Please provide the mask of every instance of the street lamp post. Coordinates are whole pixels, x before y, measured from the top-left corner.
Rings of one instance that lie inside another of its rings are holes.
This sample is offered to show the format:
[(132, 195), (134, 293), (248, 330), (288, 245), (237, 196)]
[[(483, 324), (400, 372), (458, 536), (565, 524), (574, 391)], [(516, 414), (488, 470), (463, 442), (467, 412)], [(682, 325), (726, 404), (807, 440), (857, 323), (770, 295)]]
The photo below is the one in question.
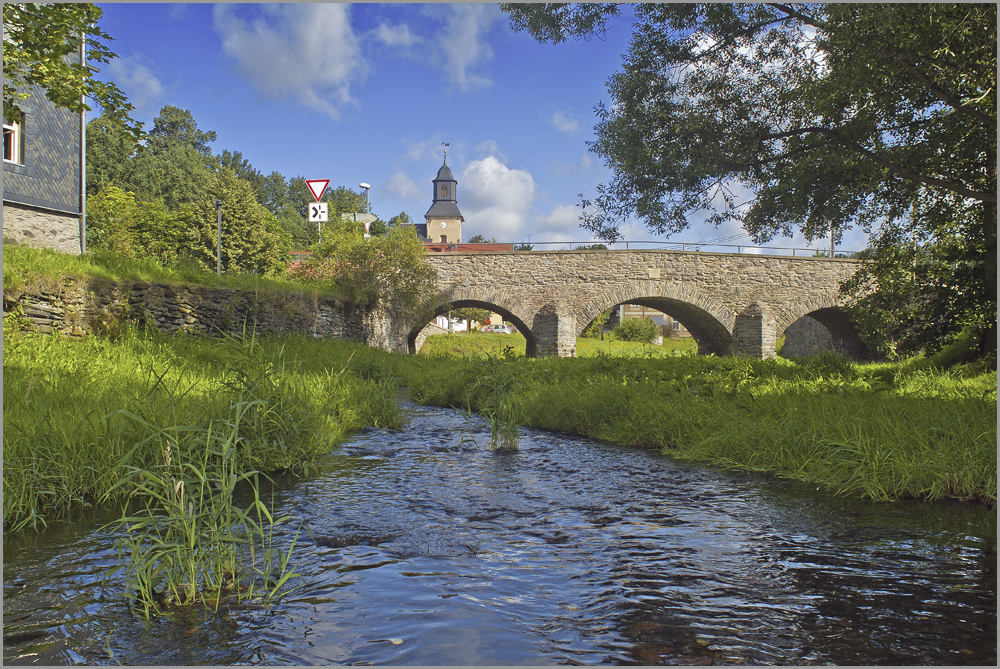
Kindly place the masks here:
[[(371, 185), (363, 182), (358, 185), (365, 190), (366, 196), (366, 216), (370, 213), (370, 199), (369, 195), (370, 193)], [(366, 232), (364, 235), (365, 239), (370, 237), (368, 231), (370, 223), (366, 217), (364, 222)]]

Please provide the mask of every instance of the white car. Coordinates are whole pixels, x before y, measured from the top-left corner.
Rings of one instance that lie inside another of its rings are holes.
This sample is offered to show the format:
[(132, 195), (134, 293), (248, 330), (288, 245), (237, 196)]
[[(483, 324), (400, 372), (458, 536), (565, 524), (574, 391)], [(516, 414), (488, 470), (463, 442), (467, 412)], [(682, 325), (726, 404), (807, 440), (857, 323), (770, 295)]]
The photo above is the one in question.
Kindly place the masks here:
[(490, 325), (485, 328), (484, 332), (494, 333), (501, 334), (511, 334), (511, 330), (510, 327), (504, 324), (500, 324), (496, 325)]

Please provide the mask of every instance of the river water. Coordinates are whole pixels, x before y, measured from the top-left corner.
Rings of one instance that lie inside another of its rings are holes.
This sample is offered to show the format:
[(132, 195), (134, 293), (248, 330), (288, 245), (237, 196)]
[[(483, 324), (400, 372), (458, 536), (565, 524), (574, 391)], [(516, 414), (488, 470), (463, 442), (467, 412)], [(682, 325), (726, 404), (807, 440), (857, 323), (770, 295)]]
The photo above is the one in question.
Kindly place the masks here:
[[(366, 430), (323, 461), (321, 474), (278, 480), (275, 506), (304, 520), (312, 532), (293, 553), (303, 586), (271, 608), (176, 614), (145, 623), (130, 614), (113, 588), (101, 589), (101, 572), (116, 564), (112, 535), (100, 529), (108, 516), (56, 527), (42, 534), (4, 539), (4, 664), (397, 664), (442, 665), (557, 664), (997, 664), (996, 512), (985, 508), (900, 502), (876, 504), (834, 496), (804, 485), (680, 464), (658, 454), (525, 428), (518, 453), (488, 451), (488, 433), (481, 421), (468, 424), (457, 411), (409, 405), (410, 426), (404, 431)], [(463, 429), (480, 443), (462, 442)], [(289, 538), (296, 525), (281, 528)]]

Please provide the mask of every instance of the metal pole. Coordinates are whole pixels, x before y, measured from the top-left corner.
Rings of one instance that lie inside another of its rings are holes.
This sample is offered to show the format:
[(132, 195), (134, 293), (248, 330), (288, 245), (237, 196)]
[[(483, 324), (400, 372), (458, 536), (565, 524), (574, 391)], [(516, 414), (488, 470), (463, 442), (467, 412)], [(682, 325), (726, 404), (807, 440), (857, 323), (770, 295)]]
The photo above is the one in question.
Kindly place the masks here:
[[(80, 161), (81, 166), (80, 185), (80, 205), (81, 209), (80, 228), (80, 244), (81, 254), (86, 253), (86, 110), (81, 110), (81, 138)], [(85, 41), (85, 36), (81, 33), (80, 56), (80, 63), (86, 68), (86, 60), (84, 47)], [(85, 100), (86, 96), (82, 92), (81, 97), (81, 104), (85, 106)]]
[(221, 245), (222, 223), (222, 200), (215, 200), (215, 204), (217, 211), (217, 276), (221, 276)]
[(834, 242), (835, 226), (833, 221), (831, 221), (831, 237), (830, 258), (833, 259), (834, 257)]

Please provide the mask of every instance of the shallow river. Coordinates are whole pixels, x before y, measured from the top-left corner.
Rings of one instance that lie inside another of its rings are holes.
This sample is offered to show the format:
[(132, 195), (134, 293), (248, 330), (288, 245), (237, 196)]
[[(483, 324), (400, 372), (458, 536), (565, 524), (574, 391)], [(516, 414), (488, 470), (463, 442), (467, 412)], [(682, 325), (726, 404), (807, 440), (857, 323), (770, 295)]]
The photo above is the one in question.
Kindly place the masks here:
[(4, 541), (4, 664), (417, 664), (421, 665), (574, 664), (997, 664), (996, 513), (987, 509), (910, 503), (873, 504), (833, 496), (806, 486), (679, 464), (657, 454), (524, 429), (518, 453), (486, 451), (488, 433), (477, 423), (479, 448), (461, 440), (462, 415), (452, 410), (411, 406), (411, 425), (403, 432), (367, 430), (324, 461), (322, 473), (309, 478), (280, 480), (276, 506), (305, 520), (311, 530), (293, 558), (304, 579), (302, 587), (271, 609), (168, 616), (147, 625), (130, 615), (113, 589), (101, 590), (100, 573), (116, 564), (111, 535), (99, 529), (106, 517)]

